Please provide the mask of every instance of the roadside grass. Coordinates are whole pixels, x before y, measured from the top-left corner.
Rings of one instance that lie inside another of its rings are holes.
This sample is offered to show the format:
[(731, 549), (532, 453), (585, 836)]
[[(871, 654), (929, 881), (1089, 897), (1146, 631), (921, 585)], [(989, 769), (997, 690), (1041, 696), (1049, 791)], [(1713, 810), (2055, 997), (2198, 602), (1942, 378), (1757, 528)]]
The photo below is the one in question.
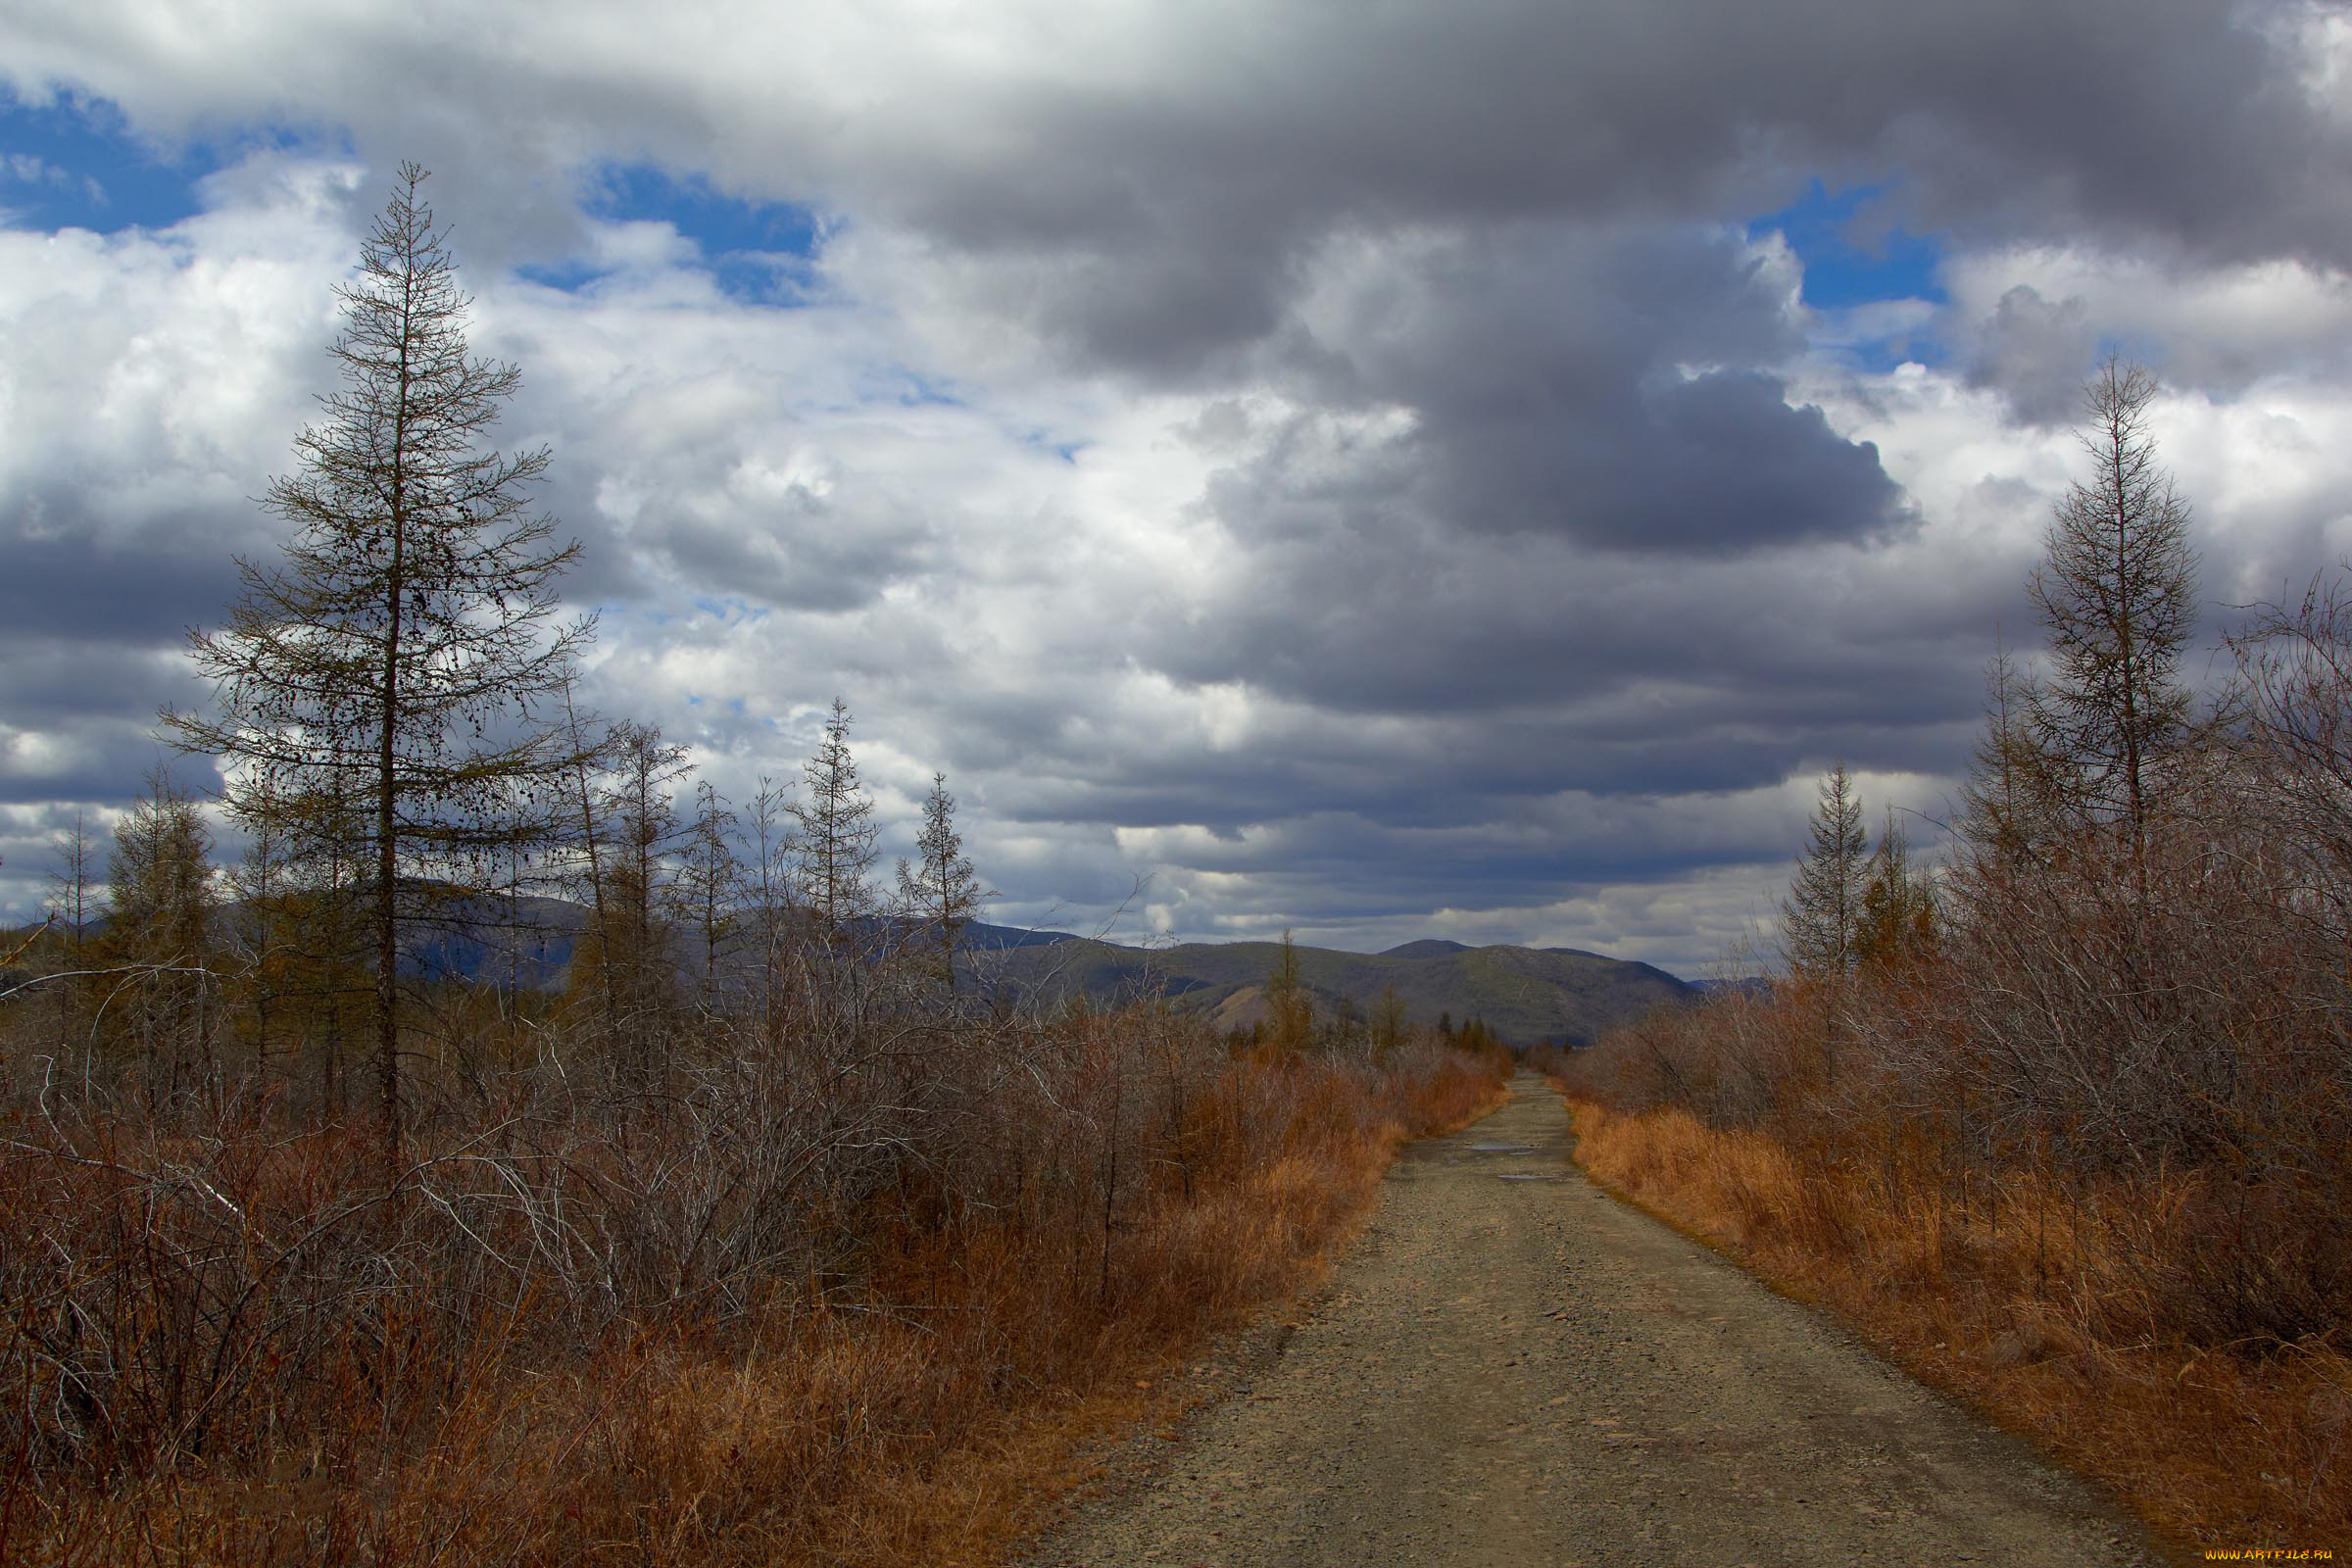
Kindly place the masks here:
[(1625, 1112), (1571, 1094), (1579, 1163), (1607, 1188), (1729, 1255), (1785, 1294), (1831, 1308), (1919, 1378), (1964, 1397), (1984, 1415), (2105, 1485), (2166, 1539), (2202, 1547), (2325, 1547), (2352, 1546), (2352, 1356), (2323, 1337), (2201, 1347), (2163, 1331), (2148, 1257), (2152, 1234), (2180, 1250), (2196, 1249), (2194, 1177), (2091, 1202), (2023, 1171), (1959, 1194), (1919, 1174), (1934, 1167), (1927, 1152), (1891, 1143), (1869, 1160), (1793, 1148), (1760, 1132), (1715, 1129), (1677, 1106)]

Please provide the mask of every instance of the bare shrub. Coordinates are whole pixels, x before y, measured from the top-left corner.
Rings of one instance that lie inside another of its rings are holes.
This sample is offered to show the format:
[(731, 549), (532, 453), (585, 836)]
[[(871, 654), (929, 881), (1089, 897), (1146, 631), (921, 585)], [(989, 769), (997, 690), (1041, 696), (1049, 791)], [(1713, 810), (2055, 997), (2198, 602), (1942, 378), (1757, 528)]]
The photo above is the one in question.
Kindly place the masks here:
[[(797, 1540), (811, 1559), (870, 1549), (922, 1561), (949, 1513), (918, 1532), (873, 1500), (917, 1480), (951, 1435), (1102, 1385), (1288, 1287), (1357, 1208), (1396, 1140), (1467, 1117), (1498, 1093), (1494, 1063), (1416, 1043), (1377, 1063), (1291, 1054), (1237, 1057), (1200, 1022), (1158, 1005), (1002, 1016), (930, 983), (928, 963), (896, 964), (825, 945), (792, 955), (780, 1000), (704, 1017), (655, 1087), (596, 1069), (597, 1011), (582, 1015), (583, 1044), (543, 1023), (532, 1057), (470, 1083), (425, 1071), (401, 1181), (386, 1188), (378, 1128), (314, 1123), (269, 1095), (225, 1097), (215, 1114), (162, 1125), (97, 1074), (88, 1093), (60, 1083), (41, 1054), (18, 1054), (0, 1120), (0, 1373), (12, 1394), (0, 1421), (13, 1471), (0, 1503), (0, 1549), (132, 1561), (446, 1549), (475, 1561), (566, 1561), (587, 1541), (636, 1541), (654, 1560), (768, 1560), (751, 1542)], [(731, 1546), (728, 1520), (760, 1524)]]

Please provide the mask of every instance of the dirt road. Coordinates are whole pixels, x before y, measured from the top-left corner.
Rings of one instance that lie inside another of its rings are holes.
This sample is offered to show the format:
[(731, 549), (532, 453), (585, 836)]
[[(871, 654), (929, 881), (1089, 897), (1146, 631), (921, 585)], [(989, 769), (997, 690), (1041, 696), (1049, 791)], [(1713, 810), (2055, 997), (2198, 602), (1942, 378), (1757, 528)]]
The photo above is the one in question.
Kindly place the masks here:
[(1567, 1113), (1539, 1081), (1522, 1076), (1510, 1104), (1469, 1131), (1409, 1149), (1385, 1186), (1378, 1214), (1291, 1333), (1277, 1333), (1214, 1377), (1233, 1388), (1192, 1414), (1169, 1443), (1146, 1436), (1112, 1465), (1112, 1478), (1027, 1559), (1041, 1568), (1141, 1564), (1366, 1568), (1598, 1564), (2095, 1564), (2156, 1562), (2138, 1533), (2075, 1481), (1873, 1357), (1819, 1315), (1776, 1297), (1710, 1253), (1599, 1193), (1569, 1165)]

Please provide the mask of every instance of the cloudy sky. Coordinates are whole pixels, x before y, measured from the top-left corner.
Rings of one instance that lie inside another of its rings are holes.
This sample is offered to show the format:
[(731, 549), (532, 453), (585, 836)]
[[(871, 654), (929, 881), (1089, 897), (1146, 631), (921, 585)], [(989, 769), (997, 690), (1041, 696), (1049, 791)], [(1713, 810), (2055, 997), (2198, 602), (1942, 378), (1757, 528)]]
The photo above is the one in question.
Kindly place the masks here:
[(2023, 587), (2054, 498), (2081, 466), (2071, 430), (2080, 381), (2110, 352), (2162, 374), (2161, 450), (2194, 507), (2210, 633), (2352, 551), (2352, 14), (2333, 4), (1640, 0), (1113, 0), (1085, 6), (896, 0), (640, 6), (16, 0), (0, 22), (0, 909), (19, 920), (38, 907), (55, 833), (81, 807), (102, 826), (158, 759), (157, 706), (199, 701), (180, 648), (233, 594), (232, 553), (272, 554), (280, 527), (255, 506), (330, 378), (333, 295), (403, 157), (421, 161), (475, 302), (474, 344), (525, 372), (499, 441), (553, 449), (548, 504), (586, 548), (568, 595), (603, 615), (589, 680), (596, 707), (659, 723), (732, 796), (798, 769), (836, 692), (899, 849), (932, 767), (945, 769), (1003, 918), (1183, 937), (1298, 936), (1366, 950), (1424, 935), (1596, 948), (1694, 974), (1768, 926), (1822, 768), (1848, 760), (1870, 804), (1939, 813), (1977, 729), (1984, 661), (2038, 636)]

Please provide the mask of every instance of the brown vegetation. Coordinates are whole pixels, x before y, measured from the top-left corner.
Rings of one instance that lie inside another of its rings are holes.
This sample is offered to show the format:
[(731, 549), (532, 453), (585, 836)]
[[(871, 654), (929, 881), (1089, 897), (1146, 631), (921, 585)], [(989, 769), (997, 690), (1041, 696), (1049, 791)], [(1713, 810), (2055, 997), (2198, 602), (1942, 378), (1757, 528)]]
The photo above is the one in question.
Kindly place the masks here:
[(2348, 870), (2299, 811), (2331, 795), (2264, 738), (2259, 712), (2245, 727), (2176, 750), (2134, 834), (2068, 810), (2061, 800), (1969, 834), (1935, 880), (1935, 918), (1847, 974), (1798, 971), (1767, 997), (1723, 993), (1702, 1009), (1654, 1016), (1555, 1066), (1577, 1099), (1583, 1156), (1598, 1178), (1730, 1249), (1785, 1287), (1843, 1310), (1922, 1371), (2109, 1482), (2161, 1529), (2212, 1544), (2339, 1544), (2352, 1538), (2352, 1356), (2344, 1336), (2352, 1277), (2352, 1004), (2340, 897)]
[(1788, 1293), (1833, 1308), (1925, 1380), (1963, 1395), (1986, 1414), (2103, 1482), (2167, 1536), (2211, 1544), (2315, 1545), (2352, 1540), (2345, 1482), (2352, 1365), (2331, 1337), (2212, 1346), (2135, 1331), (2151, 1304), (2115, 1287), (2145, 1275), (2143, 1207), (2180, 1210), (2182, 1196), (2113, 1194), (2107, 1204), (2019, 1171), (1975, 1188), (1975, 1207), (1961, 1212), (1934, 1179), (1934, 1159), (1914, 1144), (1893, 1151), (1893, 1186), (1885, 1163), (1843, 1159), (1825, 1148), (1793, 1148), (1765, 1133), (1712, 1127), (1683, 1108), (1623, 1111), (1577, 1096), (1578, 1157), (1597, 1179), (1688, 1231), (1713, 1242)]
[(1199, 1026), (1154, 1006), (1025, 1021), (877, 1008), (852, 1025), (815, 1001), (870, 979), (807, 970), (806, 1005), (776, 1049), (719, 1024), (654, 1095), (637, 1092), (640, 1069), (549, 1038), (538, 1060), (481, 1085), (439, 1080), (400, 1187), (386, 1191), (375, 1128), (298, 1120), (245, 1081), (165, 1119), (142, 1097), (67, 1093), (40, 1053), (19, 1049), (0, 1159), (6, 1484), (0, 1495), (0, 1557), (58, 1562), (574, 1561), (612, 1551), (650, 1562), (921, 1562), (978, 1559), (1028, 1517), (1070, 1445), (1165, 1360), (1297, 1283), (1359, 1208), (1397, 1139), (1462, 1121), (1499, 1094), (1494, 1062), (1421, 1044), (1380, 1061), (1268, 1053), (1236, 1057)]
[(1842, 773), (1834, 776), (1787, 911), (1792, 965), (1769, 999), (1727, 992), (1702, 1010), (1648, 1019), (1565, 1068), (1595, 1175), (1725, 1245), (1787, 1286), (1845, 1310), (1915, 1365), (2113, 1484), (2160, 1528), (2215, 1545), (2343, 1546), (2352, 1535), (2352, 623), (2340, 586), (2319, 581), (2298, 607), (2263, 607), (2232, 643), (2238, 678), (2200, 713), (2176, 672), (2196, 606), (2184, 507), (2152, 458), (2145, 418), (2157, 388), (2146, 372), (2112, 365), (2086, 390), (2093, 479), (2057, 507), (2034, 595), (2051, 637), (2037, 678), (1996, 662), (1985, 734), (1943, 864), (1916, 873), (1896, 833), (1864, 864)]

